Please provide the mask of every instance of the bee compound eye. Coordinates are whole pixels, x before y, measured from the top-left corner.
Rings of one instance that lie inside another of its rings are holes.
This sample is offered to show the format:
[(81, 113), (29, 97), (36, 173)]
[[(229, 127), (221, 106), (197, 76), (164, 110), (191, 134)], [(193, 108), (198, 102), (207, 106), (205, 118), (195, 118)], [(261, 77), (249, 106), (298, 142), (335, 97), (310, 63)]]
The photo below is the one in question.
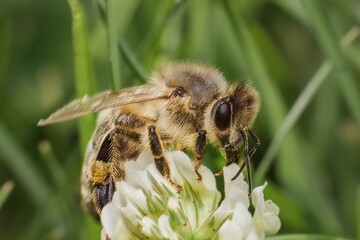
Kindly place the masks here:
[(214, 119), (216, 126), (219, 130), (224, 130), (230, 127), (231, 121), (232, 110), (231, 109), (231, 104), (228, 102), (223, 102), (219, 104), (218, 105), (216, 108)]

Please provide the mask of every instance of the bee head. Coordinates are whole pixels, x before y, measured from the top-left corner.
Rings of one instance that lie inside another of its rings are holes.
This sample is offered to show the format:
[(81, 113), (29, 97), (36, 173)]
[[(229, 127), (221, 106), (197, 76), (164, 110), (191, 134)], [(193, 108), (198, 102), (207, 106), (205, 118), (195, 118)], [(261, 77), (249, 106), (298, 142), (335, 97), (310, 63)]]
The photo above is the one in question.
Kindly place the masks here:
[(225, 93), (225, 95), (215, 102), (212, 106), (210, 114), (210, 122), (213, 135), (208, 137), (214, 142), (221, 141), (222, 145), (234, 142), (238, 142), (240, 138), (240, 131), (246, 131), (251, 128), (259, 110), (260, 102), (258, 93), (250, 84), (246, 83), (245, 84), (233, 86)]

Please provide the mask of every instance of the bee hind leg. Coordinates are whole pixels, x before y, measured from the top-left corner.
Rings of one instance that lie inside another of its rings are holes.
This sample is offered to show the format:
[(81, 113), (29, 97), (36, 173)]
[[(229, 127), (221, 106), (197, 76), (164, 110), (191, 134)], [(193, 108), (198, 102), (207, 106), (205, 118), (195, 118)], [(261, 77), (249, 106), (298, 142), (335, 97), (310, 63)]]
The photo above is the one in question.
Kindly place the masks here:
[(179, 192), (180, 190), (181, 192), (182, 186), (178, 184), (173, 180), (171, 176), (170, 169), (168, 161), (165, 156), (160, 138), (156, 130), (155, 126), (149, 124), (148, 129), (148, 133), (150, 148), (153, 155), (156, 167), (162, 176), (164, 176), (172, 185), (176, 187)]
[(112, 200), (113, 195), (116, 189), (115, 182), (119, 180), (123, 180), (123, 176), (116, 167), (114, 162), (110, 161), (106, 162), (101, 160), (95, 160), (91, 166), (91, 171), (92, 193), (92, 202), (95, 210), (97, 214), (100, 218), (103, 207)]
[(93, 197), (93, 202), (94, 206), (99, 218), (100, 218), (103, 207), (112, 200), (112, 197), (116, 189), (115, 188), (115, 183), (112, 181), (107, 182), (109, 183), (103, 184), (96, 184), (93, 189), (92, 193)]

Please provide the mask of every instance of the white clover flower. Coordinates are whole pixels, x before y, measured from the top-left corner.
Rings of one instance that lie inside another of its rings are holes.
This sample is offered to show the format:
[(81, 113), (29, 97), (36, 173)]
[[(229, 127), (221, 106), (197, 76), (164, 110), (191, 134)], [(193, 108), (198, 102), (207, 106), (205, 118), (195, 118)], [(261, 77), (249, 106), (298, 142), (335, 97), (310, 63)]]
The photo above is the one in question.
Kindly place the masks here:
[(250, 203), (247, 194), (247, 184), (244, 180), (242, 173), (235, 181), (230, 180), (240, 168), (236, 163), (224, 168), (225, 197), (220, 204), (221, 194), (217, 189), (214, 175), (207, 167), (201, 166), (199, 170), (203, 178), (199, 183), (190, 160), (187, 155), (180, 151), (166, 153), (171, 169), (171, 174), (176, 182), (182, 186), (182, 191), (178, 192), (167, 180), (162, 177), (156, 168), (151, 153), (142, 153), (136, 161), (130, 161), (125, 164), (126, 177), (125, 181), (116, 183), (118, 189), (114, 194), (112, 201), (103, 208), (101, 219), (103, 225), (102, 238), (119, 239), (168, 239), (172, 240), (179, 239), (264, 239), (266, 234), (274, 234), (280, 229), (279, 208), (270, 200), (264, 201), (263, 191), (266, 185), (255, 188), (252, 194), (252, 204), (255, 210), (253, 215), (249, 210)]

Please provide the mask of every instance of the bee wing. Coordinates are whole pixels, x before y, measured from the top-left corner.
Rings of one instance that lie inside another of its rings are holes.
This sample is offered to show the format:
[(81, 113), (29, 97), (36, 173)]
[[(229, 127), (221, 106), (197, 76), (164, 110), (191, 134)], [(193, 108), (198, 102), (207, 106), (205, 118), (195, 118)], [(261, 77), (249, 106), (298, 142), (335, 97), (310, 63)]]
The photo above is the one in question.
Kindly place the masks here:
[(172, 88), (163, 88), (163, 89), (153, 86), (146, 85), (135, 87), (129, 88), (117, 91), (108, 91), (100, 93), (91, 97), (86, 96), (80, 99), (76, 99), (54, 113), (50, 115), (47, 119), (42, 119), (38, 122), (38, 126), (42, 126), (66, 121), (70, 120), (93, 113), (108, 109), (125, 105), (133, 103), (138, 103), (153, 100), (157, 100), (170, 98), (172, 92)]

